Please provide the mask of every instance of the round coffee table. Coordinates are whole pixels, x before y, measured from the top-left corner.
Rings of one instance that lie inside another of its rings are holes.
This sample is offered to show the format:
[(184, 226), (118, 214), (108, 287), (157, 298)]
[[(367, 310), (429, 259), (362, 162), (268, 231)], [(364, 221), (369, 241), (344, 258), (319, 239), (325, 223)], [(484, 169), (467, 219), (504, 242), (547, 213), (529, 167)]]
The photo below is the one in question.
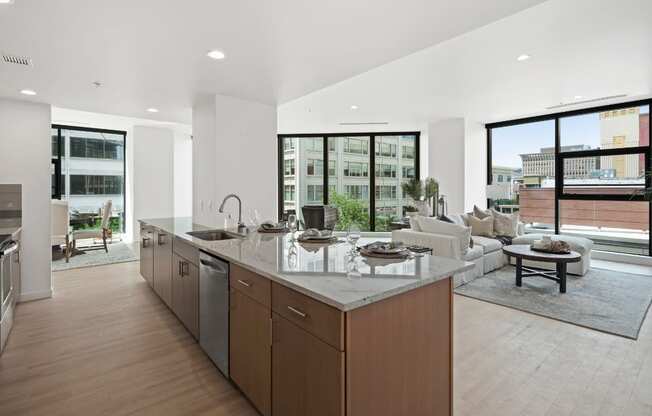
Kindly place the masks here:
[[(532, 250), (529, 245), (510, 245), (503, 247), (503, 251), (507, 256), (516, 258), (516, 286), (522, 287), (522, 278), (530, 276), (539, 276), (557, 282), (559, 286), (560, 293), (566, 293), (566, 286), (567, 264), (581, 261), (581, 256), (579, 253), (572, 251), (568, 254), (560, 254), (540, 252)], [(523, 266), (523, 260), (528, 260), (540, 262), (556, 263), (556, 271), (547, 271), (531, 269)]]

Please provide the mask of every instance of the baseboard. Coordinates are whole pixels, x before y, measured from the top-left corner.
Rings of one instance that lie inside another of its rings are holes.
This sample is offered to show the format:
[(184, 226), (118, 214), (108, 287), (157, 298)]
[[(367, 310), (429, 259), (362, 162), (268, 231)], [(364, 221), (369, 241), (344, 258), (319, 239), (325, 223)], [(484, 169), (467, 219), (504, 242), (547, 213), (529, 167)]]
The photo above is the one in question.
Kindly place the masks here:
[(21, 293), (18, 299), (18, 303), (33, 301), (43, 299), (51, 298), (53, 293), (52, 289), (51, 289), (47, 291), (31, 292), (25, 293)]
[(652, 267), (652, 257), (648, 256), (636, 255), (629, 254), (608, 252), (595, 250), (592, 250), (591, 255), (591, 259), (610, 261), (631, 264), (633, 264)]

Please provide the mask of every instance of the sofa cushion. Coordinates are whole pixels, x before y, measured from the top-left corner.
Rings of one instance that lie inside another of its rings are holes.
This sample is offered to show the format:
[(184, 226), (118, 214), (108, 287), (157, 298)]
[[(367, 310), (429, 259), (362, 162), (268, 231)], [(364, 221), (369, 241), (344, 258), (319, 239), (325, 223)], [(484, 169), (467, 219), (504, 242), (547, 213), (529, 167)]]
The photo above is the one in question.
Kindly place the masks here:
[(492, 211), (490, 210), (483, 210), (478, 207), (474, 204), (473, 212), (473, 216), (474, 216), (479, 219), (483, 219), (492, 216)]
[(494, 222), (493, 217), (489, 216), (483, 219), (479, 219), (473, 215), (468, 217), (469, 224), (471, 227), (473, 237), (474, 236), (479, 236), (494, 237)]
[[(561, 235), (549, 235), (553, 241), (564, 241), (568, 243), (572, 251), (575, 251), (584, 256), (586, 254), (590, 253), (593, 246), (593, 241), (587, 238), (577, 236)], [(541, 240), (544, 234), (527, 234), (513, 239), (513, 244), (525, 244), (530, 245), (536, 240)]]
[(433, 218), (421, 216), (417, 216), (416, 219), (420, 227), (422, 232), (436, 234), (448, 235), (457, 237), (460, 243), (460, 254), (465, 255), (469, 248), (471, 233), (471, 229), (468, 227), (449, 223)]
[(512, 237), (517, 237), (518, 235), (519, 213), (507, 214), (501, 213), (495, 210), (491, 212), (494, 219), (494, 232), (496, 235)]
[(468, 261), (476, 260), (477, 259), (482, 257), (483, 255), (483, 248), (479, 245), (477, 245), (472, 248), (469, 248), (469, 249), (463, 257), (463, 260)]
[(464, 226), (468, 226), (468, 223), (466, 214), (448, 214), (447, 217), (456, 224)]
[(483, 248), (483, 253), (486, 254), (496, 251), (501, 250), (503, 246), (501, 242), (495, 239), (487, 237), (481, 236), (475, 236), (473, 237), (475, 245)]
[(416, 219), (417, 215), (413, 215), (409, 217), (409, 221), (410, 227), (413, 231), (417, 231), (418, 232), (422, 231), (420, 226), (417, 220)]

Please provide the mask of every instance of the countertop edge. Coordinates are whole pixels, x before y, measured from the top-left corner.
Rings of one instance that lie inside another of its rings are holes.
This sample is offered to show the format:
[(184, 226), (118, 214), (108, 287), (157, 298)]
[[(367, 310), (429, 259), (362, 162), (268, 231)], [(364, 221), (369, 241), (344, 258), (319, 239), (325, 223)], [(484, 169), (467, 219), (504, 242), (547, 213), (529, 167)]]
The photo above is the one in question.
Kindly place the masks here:
[[(473, 263), (467, 262), (454, 271), (437, 276), (433, 276), (401, 287), (389, 290), (375, 296), (367, 297), (358, 301), (351, 302), (347, 304), (343, 304), (278, 276), (241, 261), (223, 253), (210, 248), (199, 245), (191, 238), (179, 234), (174, 230), (167, 229), (153, 223), (157, 219), (139, 219), (138, 222), (161, 230), (181, 239), (199, 250), (215, 256), (244, 268), (267, 278), (290, 289), (295, 290), (311, 298), (326, 304), (343, 312), (348, 312), (410, 291), (433, 283), (445, 279), (451, 279), (456, 274), (470, 270), (474, 267)], [(193, 223), (193, 226), (208, 229), (212, 228), (199, 224)]]

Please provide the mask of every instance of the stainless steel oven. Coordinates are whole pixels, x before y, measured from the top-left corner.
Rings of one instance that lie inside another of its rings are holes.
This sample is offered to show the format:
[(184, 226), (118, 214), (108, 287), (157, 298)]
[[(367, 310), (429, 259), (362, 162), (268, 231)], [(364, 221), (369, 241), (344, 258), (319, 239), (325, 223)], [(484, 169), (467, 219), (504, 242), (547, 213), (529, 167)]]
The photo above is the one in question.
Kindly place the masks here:
[(12, 260), (18, 249), (18, 243), (11, 240), (3, 242), (0, 246), (0, 287), (1, 301), (0, 318), (3, 316), (10, 305), (10, 296), (12, 292), (12, 272), (15, 268), (12, 264)]

